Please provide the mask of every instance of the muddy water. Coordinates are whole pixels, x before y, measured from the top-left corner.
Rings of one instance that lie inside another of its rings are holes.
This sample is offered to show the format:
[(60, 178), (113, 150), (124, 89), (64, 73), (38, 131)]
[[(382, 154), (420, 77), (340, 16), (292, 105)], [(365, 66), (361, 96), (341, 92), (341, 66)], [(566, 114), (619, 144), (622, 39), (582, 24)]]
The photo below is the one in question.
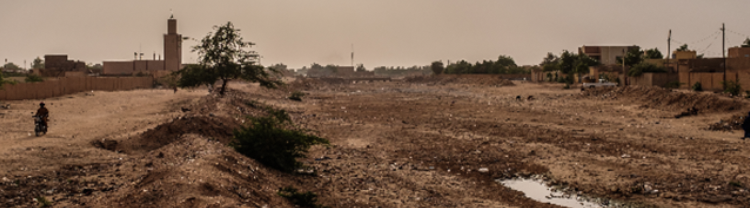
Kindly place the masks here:
[(560, 191), (547, 186), (541, 179), (529, 179), (515, 178), (517, 179), (496, 180), (503, 185), (512, 189), (523, 192), (528, 197), (540, 202), (553, 204), (573, 208), (590, 208), (613, 207), (608, 205), (608, 201), (604, 203), (599, 199), (591, 199), (577, 194)]

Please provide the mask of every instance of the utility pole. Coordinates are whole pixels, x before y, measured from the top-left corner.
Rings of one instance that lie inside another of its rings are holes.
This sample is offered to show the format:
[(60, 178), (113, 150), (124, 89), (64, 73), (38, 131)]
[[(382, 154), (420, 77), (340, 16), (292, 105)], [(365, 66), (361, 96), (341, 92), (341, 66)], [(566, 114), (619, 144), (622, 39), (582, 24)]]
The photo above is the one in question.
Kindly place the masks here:
[(628, 77), (627, 72), (625, 68), (625, 57), (627, 54), (626, 55), (626, 50), (624, 49), (623, 48), (622, 65), (623, 69), (622, 67), (623, 74), (626, 80), (621, 80), (625, 83), (623, 84), (626, 85), (629, 83), (627, 81)]
[[(722, 49), (723, 65), (724, 70), (723, 77), (724, 82), (726, 83), (726, 64), (725, 47), (725, 26), (723, 22), (722, 24), (722, 29), (721, 27), (722, 35)], [(726, 85), (727, 84), (723, 85), (726, 86)]]
[(671, 57), (671, 29), (669, 30), (668, 41), (668, 49), (667, 64), (671, 65), (670, 59)]

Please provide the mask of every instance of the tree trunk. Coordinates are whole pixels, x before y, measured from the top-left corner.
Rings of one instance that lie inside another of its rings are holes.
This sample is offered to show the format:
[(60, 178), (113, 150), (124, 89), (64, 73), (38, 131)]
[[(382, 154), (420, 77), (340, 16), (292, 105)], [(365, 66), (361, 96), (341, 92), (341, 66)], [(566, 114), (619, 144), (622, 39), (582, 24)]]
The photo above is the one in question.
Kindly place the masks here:
[(223, 82), (222, 85), (220, 92), (220, 95), (223, 96), (225, 92), (228, 80), (226, 79), (222, 79)]

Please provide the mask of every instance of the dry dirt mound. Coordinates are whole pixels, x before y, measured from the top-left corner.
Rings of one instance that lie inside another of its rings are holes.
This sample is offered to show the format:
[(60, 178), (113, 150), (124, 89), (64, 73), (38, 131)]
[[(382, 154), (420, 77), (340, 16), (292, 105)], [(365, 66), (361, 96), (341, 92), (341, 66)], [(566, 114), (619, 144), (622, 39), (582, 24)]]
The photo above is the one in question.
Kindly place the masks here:
[(443, 75), (439, 76), (422, 76), (408, 77), (404, 79), (406, 82), (413, 83), (422, 83), (443, 85), (448, 84), (463, 84), (485, 86), (512, 86), (516, 85), (510, 80), (504, 79), (497, 75), (472, 76), (452, 75)]
[(746, 116), (745, 114), (741, 114), (739, 115), (735, 115), (728, 118), (723, 119), (716, 123), (712, 124), (711, 123), (707, 129), (707, 130), (716, 131), (729, 131), (742, 130), (742, 123), (743, 123)]
[(277, 171), (267, 169), (255, 161), (239, 154), (222, 142), (210, 140), (206, 137), (195, 135), (186, 135), (181, 137), (180, 141), (149, 152), (141, 158), (124, 161), (121, 167), (134, 168), (133, 175), (127, 177), (126, 185), (119, 187), (111, 192), (102, 193), (105, 200), (90, 199), (86, 202), (94, 207), (246, 207), (293, 207), (287, 201), (275, 195), (278, 189), (285, 186), (283, 175)]
[[(139, 137), (123, 141), (114, 149), (128, 153), (135, 152), (146, 152), (157, 149), (161, 147), (169, 144), (181, 138), (182, 135), (191, 134), (196, 134), (201, 135), (207, 138), (219, 140), (227, 144), (232, 137), (234, 129), (239, 128), (239, 125), (229, 119), (214, 117), (183, 117), (158, 126), (143, 133)], [(104, 149), (113, 149), (111, 144)]]
[(729, 112), (742, 109), (747, 104), (743, 101), (719, 96), (714, 94), (686, 92), (675, 92), (661, 87), (641, 86), (624, 86), (626, 87), (587, 89), (583, 92), (583, 96), (594, 97), (602, 99), (619, 99), (638, 102), (642, 103), (642, 107), (647, 108), (651, 108), (678, 112), (694, 106), (700, 113), (723, 112)]

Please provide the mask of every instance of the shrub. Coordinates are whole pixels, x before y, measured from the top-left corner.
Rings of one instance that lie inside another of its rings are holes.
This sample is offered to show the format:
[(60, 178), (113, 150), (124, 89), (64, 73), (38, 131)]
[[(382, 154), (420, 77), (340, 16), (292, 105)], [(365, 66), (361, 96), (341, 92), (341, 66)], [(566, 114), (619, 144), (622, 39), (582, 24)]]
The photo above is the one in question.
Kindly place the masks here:
[(134, 76), (141, 77), (147, 76), (147, 74), (146, 74), (141, 71), (140, 71)]
[(700, 82), (696, 82), (691, 88), (693, 91), (703, 91), (702, 86)]
[(680, 83), (679, 81), (673, 81), (668, 83), (663, 87), (671, 89), (679, 88), (683, 83)]
[(52, 206), (52, 202), (48, 200), (44, 197), (42, 196), (40, 196), (35, 198), (41, 208), (50, 207)]
[(563, 88), (564, 89), (570, 89), (570, 84), (566, 83), (565, 84)]
[(309, 191), (303, 193), (299, 193), (296, 188), (290, 186), (280, 189), (277, 194), (285, 198), (294, 204), (300, 207), (307, 208), (326, 208), (328, 207), (317, 204), (317, 195), (314, 193)]
[(743, 187), (741, 183), (737, 181), (732, 181), (728, 184), (735, 187), (741, 188)]
[(28, 83), (38, 82), (42, 82), (45, 80), (42, 77), (36, 74), (28, 74), (25, 79), (25, 82)]
[(0, 89), (3, 89), (3, 85), (8, 84), (15, 85), (16, 83), (16, 81), (15, 80), (5, 79), (2, 72), (1, 74), (0, 72)]
[(631, 67), (631, 69), (627, 71), (628, 76), (632, 77), (636, 77), (640, 76), (644, 73), (662, 73), (667, 72), (665, 68), (660, 66), (655, 65), (650, 63), (642, 62)]
[(294, 92), (293, 92), (289, 98), (289, 99), (297, 101), (302, 101), (302, 99), (301, 99), (305, 94), (301, 92), (297, 91), (296, 91)]
[(295, 159), (305, 157), (308, 150), (312, 145), (325, 144), (329, 144), (328, 140), (312, 135), (308, 134), (310, 130), (302, 129), (294, 126), (288, 114), (283, 110), (276, 110), (269, 107), (267, 116), (261, 117), (250, 117), (251, 121), (247, 126), (235, 131), (233, 140), (230, 144), (238, 152), (256, 160), (265, 165), (286, 172), (292, 172), (304, 166)]
[(734, 96), (738, 96), (741, 90), (741, 88), (740, 84), (734, 81), (729, 80), (722, 83), (724, 90), (724, 92), (728, 93)]

